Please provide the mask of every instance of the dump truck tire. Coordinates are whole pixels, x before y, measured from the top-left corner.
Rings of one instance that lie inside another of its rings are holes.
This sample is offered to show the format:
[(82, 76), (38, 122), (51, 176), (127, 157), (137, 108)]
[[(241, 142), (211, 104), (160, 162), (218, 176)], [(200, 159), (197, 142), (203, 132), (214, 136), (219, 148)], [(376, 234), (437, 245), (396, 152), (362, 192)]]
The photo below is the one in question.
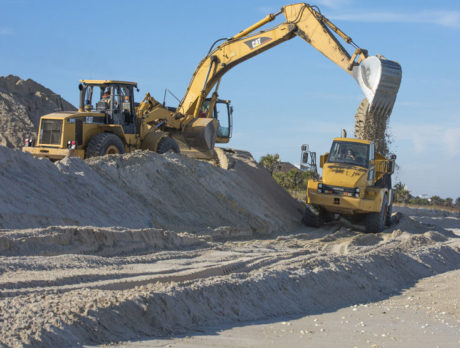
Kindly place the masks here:
[(322, 215), (321, 211), (315, 208), (308, 204), (307, 204), (305, 208), (305, 211), (303, 216), (302, 221), (306, 226), (315, 227), (317, 228), (321, 226), (323, 222)]
[(387, 214), (389, 206), (388, 205), (388, 198), (386, 194), (383, 199), (381, 209), (379, 213), (370, 213), (365, 216), (364, 220), (365, 232), (368, 233), (375, 233), (382, 232), (385, 227), (387, 219)]
[(163, 137), (159, 142), (157, 148), (157, 153), (162, 154), (168, 152), (180, 153), (180, 151), (179, 147), (177, 143), (173, 138), (169, 137)]
[(86, 151), (85, 157), (87, 158), (107, 155), (110, 154), (121, 154), (125, 153), (125, 151), (123, 143), (119, 137), (113, 134), (109, 133), (102, 133), (94, 136), (89, 142)]
[(388, 204), (387, 213), (385, 219), (385, 225), (389, 227), (390, 226), (393, 224), (392, 217), (392, 204), (390, 204), (389, 206)]

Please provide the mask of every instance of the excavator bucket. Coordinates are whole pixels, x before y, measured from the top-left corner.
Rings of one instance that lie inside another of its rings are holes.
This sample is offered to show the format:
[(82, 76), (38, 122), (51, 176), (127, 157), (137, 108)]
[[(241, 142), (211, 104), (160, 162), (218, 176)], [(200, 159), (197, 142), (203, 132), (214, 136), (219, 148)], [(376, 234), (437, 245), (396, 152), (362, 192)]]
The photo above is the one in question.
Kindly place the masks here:
[(399, 63), (386, 59), (382, 56), (370, 56), (364, 60), (361, 64), (353, 68), (353, 76), (360, 86), (369, 102), (369, 110), (371, 114), (386, 116), (390, 115), (394, 105), (401, 81), (402, 75), (401, 67)]

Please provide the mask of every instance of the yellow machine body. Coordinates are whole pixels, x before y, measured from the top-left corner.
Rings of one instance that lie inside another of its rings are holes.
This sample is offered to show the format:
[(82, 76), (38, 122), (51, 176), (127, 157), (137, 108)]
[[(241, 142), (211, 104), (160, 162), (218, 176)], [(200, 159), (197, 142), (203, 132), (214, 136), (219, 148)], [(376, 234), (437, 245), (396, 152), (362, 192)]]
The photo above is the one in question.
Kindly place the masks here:
[[(140, 104), (135, 108), (133, 91), (138, 85), (134, 82), (111, 80), (82, 80), (80, 86), (80, 100), (79, 113), (72, 116), (61, 114), (43, 116), (44, 120), (55, 117), (62, 119), (61, 135), (59, 144), (46, 144), (40, 137), (49, 133), (42, 121), (40, 125), (38, 141), (35, 147), (24, 148), (26, 151), (36, 155), (57, 159), (65, 157), (69, 139), (76, 142), (76, 149), (67, 153), (87, 157), (87, 147), (91, 139), (100, 132), (115, 134), (123, 143), (125, 153), (137, 148), (155, 149), (162, 137), (171, 137), (178, 145), (182, 153), (196, 158), (211, 159), (216, 156), (214, 149), (215, 143), (228, 143), (232, 133), (232, 108), (229, 100), (218, 99), (218, 90), (222, 76), (235, 66), (273, 47), (297, 36), (304, 40), (356, 79), (368, 98), (372, 98), (373, 107), (380, 107), (380, 94), (395, 97), (400, 84), (401, 70), (398, 63), (392, 62), (391, 79), (386, 78), (389, 76), (386, 61), (376, 57), (365, 70), (359, 69), (367, 59), (367, 51), (356, 46), (351, 39), (313, 7), (307, 4), (301, 3), (284, 6), (277, 14), (271, 14), (210, 50), (197, 67), (185, 93), (177, 108), (167, 107), (156, 100), (148, 93)], [(110, 96), (105, 110), (94, 105), (90, 95), (95, 87), (101, 88), (100, 98), (102, 102), (102, 91), (108, 89)], [(83, 126), (74, 126), (68, 121), (82, 117), (104, 118), (104, 123), (83, 122)], [(253, 32), (275, 19), (282, 13), (287, 20), (271, 28), (255, 33)], [(127, 97), (129, 110), (128, 114), (116, 113), (118, 108), (126, 103), (119, 97)], [(353, 53), (349, 53), (339, 41), (338, 36), (347, 44), (353, 45)], [(385, 111), (390, 109), (392, 98), (386, 98)], [(226, 112), (227, 126), (222, 126), (222, 117)], [(156, 132), (155, 136), (149, 135), (147, 142), (146, 137), (150, 132)], [(384, 92), (379, 81), (384, 81)], [(123, 120), (130, 119), (129, 124)], [(366, 83), (372, 81), (372, 86)]]
[[(320, 157), (320, 165), (323, 169), (321, 180), (312, 179), (308, 181), (307, 194), (307, 203), (321, 208), (328, 212), (350, 215), (374, 212), (380, 212), (385, 195), (388, 203), (392, 201), (391, 175), (394, 171), (395, 159), (387, 159), (380, 154), (375, 152), (373, 142), (365, 140), (346, 138), (335, 138), (331, 150), (336, 152), (333, 159), (330, 152)], [(347, 159), (347, 148), (354, 156)], [(360, 152), (360, 156), (354, 154)]]

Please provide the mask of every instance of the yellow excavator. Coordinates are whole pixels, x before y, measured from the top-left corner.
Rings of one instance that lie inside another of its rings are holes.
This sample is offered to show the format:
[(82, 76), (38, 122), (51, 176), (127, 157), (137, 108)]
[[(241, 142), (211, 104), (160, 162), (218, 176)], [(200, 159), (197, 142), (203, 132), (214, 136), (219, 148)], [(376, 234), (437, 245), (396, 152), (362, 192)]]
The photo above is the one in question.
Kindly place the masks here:
[[(80, 105), (77, 113), (64, 112), (45, 115), (41, 119), (36, 146), (27, 141), (24, 150), (38, 156), (59, 159), (67, 155), (79, 156), (83, 158), (107, 154), (128, 152), (137, 149), (147, 149), (159, 152), (171, 151), (178, 152), (200, 159), (216, 159), (215, 143), (228, 143), (232, 133), (232, 108), (229, 101), (218, 97), (218, 90), (222, 76), (234, 66), (294, 37), (300, 37), (352, 76), (360, 86), (369, 103), (369, 110), (376, 110), (387, 115), (391, 112), (401, 80), (401, 68), (398, 63), (379, 56), (368, 56), (367, 50), (359, 48), (347, 35), (320, 13), (319, 8), (302, 3), (284, 6), (277, 14), (270, 14), (260, 21), (214, 47), (221, 40), (217, 40), (195, 70), (186, 92), (177, 108), (170, 108), (157, 101), (148, 93), (139, 105), (135, 105), (133, 92), (137, 85), (133, 82), (106, 80), (82, 80), (80, 84)], [(287, 20), (266, 30), (256, 31), (282, 14)], [(354, 51), (350, 53), (343, 47), (338, 38), (353, 47)], [(97, 100), (93, 100), (93, 92), (99, 87)]]

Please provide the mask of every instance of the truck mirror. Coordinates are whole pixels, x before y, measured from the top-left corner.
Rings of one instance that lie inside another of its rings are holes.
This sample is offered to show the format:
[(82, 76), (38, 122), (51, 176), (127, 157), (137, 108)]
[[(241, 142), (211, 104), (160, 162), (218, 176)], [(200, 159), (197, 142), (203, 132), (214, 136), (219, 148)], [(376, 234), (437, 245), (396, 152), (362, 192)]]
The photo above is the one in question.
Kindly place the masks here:
[(78, 87), (81, 92), (83, 89), (83, 85), (80, 83)]
[(392, 160), (396, 160), (397, 156), (394, 154), (392, 154), (391, 157)]
[(302, 163), (308, 163), (308, 152), (304, 152), (302, 156)]
[(389, 163), (388, 161), (387, 172), (391, 174), (393, 170), (393, 162), (390, 161)]
[(326, 162), (328, 157), (329, 153), (327, 153), (325, 154), (320, 156), (320, 168), (323, 168), (324, 163)]

